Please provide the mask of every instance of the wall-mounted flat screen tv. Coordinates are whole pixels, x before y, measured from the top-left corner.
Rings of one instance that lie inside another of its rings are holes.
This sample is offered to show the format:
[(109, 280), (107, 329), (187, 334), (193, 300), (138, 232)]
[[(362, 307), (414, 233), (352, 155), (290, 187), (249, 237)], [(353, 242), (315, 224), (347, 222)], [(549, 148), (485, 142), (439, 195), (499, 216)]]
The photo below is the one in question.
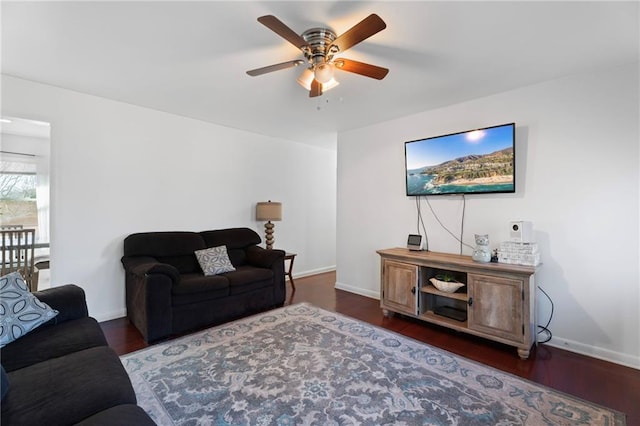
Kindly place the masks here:
[(406, 192), (407, 196), (468, 194), (505, 193), (515, 193), (515, 123), (510, 123), (451, 134), (405, 142), (405, 160)]

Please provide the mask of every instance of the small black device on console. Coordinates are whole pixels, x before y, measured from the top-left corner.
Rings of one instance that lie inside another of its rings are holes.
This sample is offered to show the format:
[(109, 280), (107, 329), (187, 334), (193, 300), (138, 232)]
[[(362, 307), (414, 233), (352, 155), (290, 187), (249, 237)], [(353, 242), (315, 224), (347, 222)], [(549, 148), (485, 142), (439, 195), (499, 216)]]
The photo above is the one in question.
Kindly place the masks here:
[(416, 251), (421, 251), (422, 249), (422, 237), (421, 235), (413, 234), (409, 234), (408, 238), (407, 247), (409, 250)]
[(438, 306), (433, 310), (436, 314), (459, 321), (463, 322), (467, 320), (467, 313), (466, 311), (447, 306)]

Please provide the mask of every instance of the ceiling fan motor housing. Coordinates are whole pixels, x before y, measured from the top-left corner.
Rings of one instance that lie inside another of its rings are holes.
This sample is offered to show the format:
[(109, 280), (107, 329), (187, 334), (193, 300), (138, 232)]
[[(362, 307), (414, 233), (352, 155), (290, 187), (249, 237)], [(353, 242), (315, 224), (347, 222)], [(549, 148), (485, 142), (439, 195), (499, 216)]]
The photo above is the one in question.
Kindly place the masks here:
[(338, 47), (332, 44), (337, 37), (335, 32), (327, 28), (313, 28), (306, 31), (301, 35), (308, 45), (303, 51), (305, 56), (313, 68), (317, 65), (331, 61), (334, 54), (338, 52)]

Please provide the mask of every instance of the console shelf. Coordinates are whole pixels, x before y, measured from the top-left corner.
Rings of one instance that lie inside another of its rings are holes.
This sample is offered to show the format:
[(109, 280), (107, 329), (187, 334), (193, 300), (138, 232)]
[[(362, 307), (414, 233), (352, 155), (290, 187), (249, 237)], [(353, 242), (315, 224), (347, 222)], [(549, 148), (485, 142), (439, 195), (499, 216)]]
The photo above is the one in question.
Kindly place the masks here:
[(437, 314), (432, 311), (426, 311), (417, 318), (425, 321), (443, 326), (460, 331), (465, 331), (468, 327), (468, 321), (458, 321), (454, 319), (448, 318)]
[[(468, 256), (421, 251), (411, 251), (401, 247), (376, 251), (381, 257), (381, 307), (385, 316), (397, 313), (517, 347), (520, 358), (528, 358), (531, 346), (536, 342), (535, 298), (534, 267), (494, 263), (476, 263)], [(440, 274), (448, 274), (466, 285), (454, 293), (439, 291), (428, 280)]]
[(466, 301), (468, 301), (468, 296), (466, 292), (462, 293), (461, 292), (449, 293), (441, 291), (436, 288), (433, 285), (429, 284), (421, 288), (420, 291), (424, 293), (437, 295), (439, 296)]

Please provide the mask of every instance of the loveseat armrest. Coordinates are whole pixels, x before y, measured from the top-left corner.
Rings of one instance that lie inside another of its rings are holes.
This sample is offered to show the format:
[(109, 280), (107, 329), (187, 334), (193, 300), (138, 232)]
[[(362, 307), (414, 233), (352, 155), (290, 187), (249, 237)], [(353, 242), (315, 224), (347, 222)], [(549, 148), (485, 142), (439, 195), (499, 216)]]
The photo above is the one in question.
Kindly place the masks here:
[(169, 276), (174, 283), (178, 283), (180, 279), (180, 272), (173, 266), (165, 263), (159, 262), (156, 258), (147, 256), (140, 256), (132, 257), (124, 256), (121, 260), (126, 271), (136, 276), (143, 277), (148, 274), (163, 274)]
[(123, 256), (121, 260), (125, 270), (125, 293), (128, 318), (142, 334), (145, 341), (150, 342), (167, 337), (171, 334), (172, 326), (172, 287), (180, 282), (180, 275), (177, 269), (171, 265), (159, 262), (154, 257), (144, 256)]
[(74, 284), (68, 284), (43, 290), (33, 293), (36, 298), (50, 306), (51, 308), (59, 311), (59, 313), (52, 321), (56, 323), (60, 323), (85, 317), (88, 317), (88, 311), (84, 289)]
[(255, 246), (251, 246), (246, 249), (247, 261), (251, 265), (259, 267), (272, 269), (281, 262), (284, 262), (285, 251), (276, 249), (267, 250), (257, 245)]
[(286, 292), (285, 282), (284, 263), (285, 251), (276, 249), (267, 250), (257, 245), (255, 246), (250, 246), (246, 249), (247, 261), (250, 265), (258, 267), (267, 268), (273, 271), (273, 276), (274, 284), (273, 289), (274, 293), (274, 302), (275, 306), (282, 306), (285, 300)]

